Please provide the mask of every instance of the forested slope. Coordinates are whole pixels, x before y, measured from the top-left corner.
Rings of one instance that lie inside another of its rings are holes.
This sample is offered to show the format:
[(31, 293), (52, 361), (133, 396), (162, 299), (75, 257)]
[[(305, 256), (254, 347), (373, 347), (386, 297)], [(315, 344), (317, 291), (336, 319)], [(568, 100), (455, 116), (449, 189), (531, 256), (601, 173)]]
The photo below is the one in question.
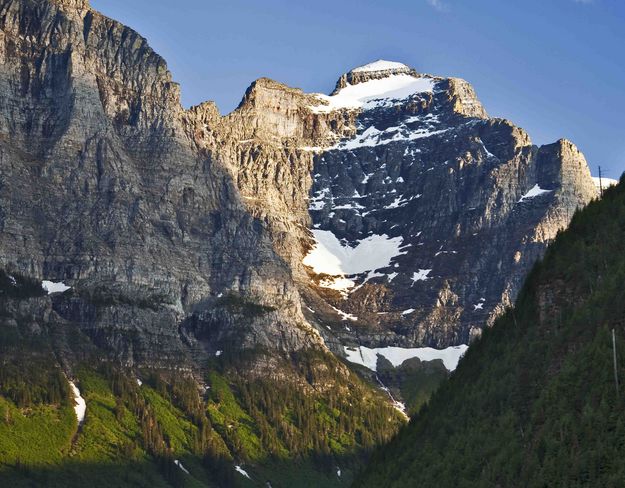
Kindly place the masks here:
[[(509, 310), (469, 350), (451, 379), (440, 388), (430, 402), (390, 444), (380, 449), (355, 486), (484, 487), (530, 487), (623, 486), (625, 478), (625, 390), (622, 386), (625, 375), (625, 186), (623, 182), (608, 190), (601, 201), (595, 201), (574, 216), (570, 228), (560, 234), (545, 256), (528, 277), (514, 308)], [(617, 362), (621, 385), (617, 394), (613, 369), (612, 328), (616, 333)]]
[[(267, 486), (329, 487), (347, 485), (367, 452), (387, 439), (401, 422), (400, 414), (385, 401), (384, 393), (375, 392), (335, 358), (322, 351), (300, 351), (289, 358), (272, 356), (261, 350), (221, 354), (197, 372), (125, 367), (118, 362), (101, 359), (102, 351), (73, 323), (63, 321), (53, 310), (53, 306), (62, 308), (75, 299), (76, 290), (46, 296), (39, 280), (0, 271), (0, 486), (25, 487), (160, 487)], [(251, 380), (240, 372), (249, 371), (254, 360), (274, 367), (284, 375), (279, 382), (260, 377)], [(87, 404), (84, 421), (79, 423), (75, 411), (70, 376)], [(248, 304), (247, 313), (260, 311)], [(97, 314), (110, 305), (96, 306)], [(132, 335), (120, 338), (130, 343)]]

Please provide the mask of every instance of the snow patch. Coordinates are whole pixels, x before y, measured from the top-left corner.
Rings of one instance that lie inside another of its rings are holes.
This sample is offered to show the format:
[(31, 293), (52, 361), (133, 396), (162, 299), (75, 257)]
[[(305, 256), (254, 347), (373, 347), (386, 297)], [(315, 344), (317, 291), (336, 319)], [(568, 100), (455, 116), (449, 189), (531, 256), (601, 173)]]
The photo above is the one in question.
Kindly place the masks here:
[(416, 310), (412, 308), (410, 308), (405, 310), (400, 314), (405, 315), (407, 315), (412, 313)]
[(303, 260), (303, 264), (312, 267), (315, 273), (337, 276), (346, 275), (354, 275), (389, 266), (392, 259), (397, 256), (406, 253), (399, 251), (404, 239), (400, 236), (391, 238), (384, 234), (380, 235), (374, 234), (358, 241), (355, 247), (343, 244), (330, 230), (312, 230), (316, 244)]
[(535, 184), (526, 194), (522, 196), (518, 203), (521, 203), (525, 201), (533, 198), (540, 195), (548, 193), (550, 193), (554, 190), (545, 190), (540, 188), (538, 184)]
[(393, 405), (393, 407), (397, 410), (407, 419), (409, 418), (406, 414), (406, 408), (405, 404), (395, 399), (390, 390), (379, 378), (376, 373), (375, 377), (380, 386), (380, 389), (385, 392), (386, 392)]
[(82, 396), (79, 390), (73, 381), (69, 381), (69, 383), (75, 404), (74, 407), (75, 412), (78, 423), (80, 426), (84, 421), (86, 410), (86, 402)]
[(448, 132), (450, 129), (433, 130), (424, 128), (416, 130), (409, 129), (404, 126), (387, 128), (383, 132), (372, 126), (370, 126), (360, 134), (351, 139), (337, 143), (336, 145), (329, 148), (330, 150), (334, 149), (339, 150), (351, 150), (364, 147), (374, 147), (389, 144), (395, 142), (403, 142), (426, 138)]
[(486, 154), (487, 158), (496, 158), (496, 156), (489, 151), (486, 147), (484, 143), (481, 139), (482, 138), (478, 138), (477, 140), (482, 146)]
[[(335, 311), (335, 312), (341, 316), (343, 321), (349, 320), (353, 321), (357, 321), (358, 319), (359, 318), (351, 314), (344, 312), (341, 310), (333, 306), (331, 306)], [(348, 331), (350, 330), (347, 326), (346, 328)]]
[(316, 94), (317, 98), (326, 102), (326, 105), (318, 105), (308, 107), (315, 113), (325, 113), (340, 109), (367, 109), (386, 106), (392, 106), (396, 100), (402, 100), (418, 93), (433, 92), (435, 83), (432, 78), (424, 77), (418, 77), (408, 74), (397, 74), (380, 79), (371, 80), (354, 85), (348, 84), (336, 94), (331, 96)]
[(336, 210), (360, 210), (365, 208), (365, 207), (359, 204), (355, 203), (346, 203), (344, 204), (331, 207), (333, 211)]
[(354, 347), (344, 346), (344, 350), (348, 361), (364, 366), (373, 371), (377, 371), (377, 360), (379, 355), (385, 358), (395, 367), (399, 366), (408, 359), (416, 357), (423, 361), (429, 361), (441, 359), (447, 370), (451, 372), (455, 370), (460, 359), (468, 348), (467, 344), (458, 346), (453, 346), (440, 350), (428, 347), (420, 348), (403, 348), (394, 346), (378, 348), (369, 348), (364, 346)]
[(317, 211), (322, 210), (325, 206), (325, 200), (330, 192), (330, 188), (325, 188), (320, 190), (310, 199), (309, 204), (309, 210)]
[(362, 184), (366, 184), (372, 175), (374, 175), (374, 173), (368, 173), (367, 175), (366, 173), (361, 183)]
[(48, 295), (55, 293), (61, 293), (66, 291), (72, 287), (66, 285), (62, 282), (56, 282), (45, 280), (42, 281), (42, 286), (45, 291), (47, 291)]
[(410, 69), (408, 66), (402, 63), (384, 60), (381, 59), (376, 61), (353, 69), (351, 72), (370, 72), (390, 70), (403, 69)]
[(418, 281), (425, 281), (428, 279), (432, 279), (428, 277), (428, 276), (432, 269), (419, 269), (418, 271), (413, 273), (412, 279), (413, 283), (411, 286), (412, 286)]
[(420, 198), (422, 196), (421, 194), (417, 194), (412, 196), (408, 198), (404, 198), (404, 197), (405, 196), (401, 195), (394, 200), (391, 204), (385, 206), (384, 208), (387, 209), (391, 209), (403, 207), (407, 205), (412, 200)]
[(345, 293), (349, 290), (355, 287), (355, 283), (353, 280), (346, 278), (342, 276), (338, 276), (321, 280), (319, 284), (322, 287), (336, 290), (342, 293)]
[(180, 461), (176, 459), (175, 461), (174, 459), (174, 464), (180, 468), (185, 474), (190, 475), (189, 471), (184, 467)]
[(442, 254), (457, 254), (457, 251), (453, 251), (441, 250), (435, 253), (435, 257), (436, 257)]
[(251, 479), (247, 472), (240, 466), (238, 465), (236, 465), (235, 468), (236, 471), (242, 475), (248, 478), (249, 479)]

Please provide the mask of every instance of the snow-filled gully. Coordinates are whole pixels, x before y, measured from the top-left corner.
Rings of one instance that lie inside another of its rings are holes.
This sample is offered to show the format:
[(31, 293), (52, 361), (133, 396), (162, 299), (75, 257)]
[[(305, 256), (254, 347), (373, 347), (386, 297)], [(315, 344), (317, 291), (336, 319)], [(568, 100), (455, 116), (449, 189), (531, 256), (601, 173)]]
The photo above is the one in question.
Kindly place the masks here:
[(377, 374), (375, 374), (375, 378), (379, 385), (380, 385), (380, 389), (387, 393), (395, 409), (397, 409), (406, 419), (410, 419), (406, 412), (405, 404), (395, 399), (390, 390), (379, 378)]
[(74, 409), (77, 420), (79, 427), (84, 422), (86, 411), (86, 401), (81, 395), (79, 390), (73, 381), (69, 381), (70, 386), (74, 402)]

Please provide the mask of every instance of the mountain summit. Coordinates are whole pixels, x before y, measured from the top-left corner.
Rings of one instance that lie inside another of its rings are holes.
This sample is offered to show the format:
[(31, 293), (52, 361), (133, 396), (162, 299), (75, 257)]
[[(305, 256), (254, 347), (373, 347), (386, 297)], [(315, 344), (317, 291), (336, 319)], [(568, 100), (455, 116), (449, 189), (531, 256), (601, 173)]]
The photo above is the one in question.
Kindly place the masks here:
[(411, 71), (411, 68), (404, 64), (399, 62), (389, 61), (380, 59), (362, 66), (360, 66), (351, 70), (352, 73), (357, 72), (377, 72), (381, 71), (392, 72), (396, 74), (400, 72), (407, 72)]
[[(597, 194), (584, 157), (572, 143), (564, 140), (542, 147), (532, 145), (529, 135), (508, 121), (489, 117), (469, 84), (465, 80), (420, 74), (405, 65), (380, 60), (342, 75), (332, 95), (307, 95), (271, 81), (256, 82), (238, 110), (221, 120), (236, 124), (245, 140), (240, 157), (248, 162), (247, 152), (262, 154), (270, 147), (281, 146), (279, 160), (262, 158), (253, 165), (231, 162), (238, 169), (239, 187), (254, 210), (273, 223), (292, 221), (291, 240), (280, 238), (280, 246), (288, 246), (282, 256), (290, 261), (306, 303), (304, 312), (338, 354), (344, 346), (430, 346), (443, 347), (468, 343), (512, 301), (527, 271), (577, 208), (583, 206)], [(259, 167), (271, 168), (271, 174), (280, 175), (282, 187), (298, 187), (297, 193), (283, 194), (256, 174)], [(308, 252), (297, 244), (310, 242), (307, 227), (314, 237)], [(304, 193), (311, 174), (310, 198), (307, 209)], [(258, 193), (258, 187), (273, 195)]]
[(355, 68), (341, 76), (332, 95), (334, 95), (347, 85), (355, 85), (373, 80), (379, 80), (391, 77), (395, 77), (401, 75), (408, 75), (418, 77), (418, 73), (415, 70), (404, 64), (396, 62), (381, 60), (380, 60)]

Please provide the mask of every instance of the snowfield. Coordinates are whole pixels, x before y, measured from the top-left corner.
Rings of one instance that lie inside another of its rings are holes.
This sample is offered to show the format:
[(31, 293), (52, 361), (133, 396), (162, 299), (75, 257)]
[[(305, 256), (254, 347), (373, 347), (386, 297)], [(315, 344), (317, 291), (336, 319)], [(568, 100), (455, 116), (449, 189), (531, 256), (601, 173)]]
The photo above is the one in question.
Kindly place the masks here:
[(314, 94), (317, 98), (328, 103), (323, 105), (317, 105), (308, 107), (315, 113), (325, 113), (341, 109), (369, 109), (377, 107), (392, 106), (396, 100), (403, 100), (417, 93), (433, 92), (435, 83), (434, 79), (427, 77), (417, 77), (407, 74), (397, 74), (380, 79), (372, 80), (354, 85), (348, 84), (335, 95)]
[(354, 275), (389, 266), (393, 258), (404, 253), (400, 250), (403, 240), (402, 236), (391, 238), (386, 235), (371, 235), (359, 241), (355, 247), (344, 244), (330, 231), (313, 229), (312, 231), (316, 244), (304, 259), (303, 264), (312, 267), (315, 273), (337, 276)]
[(372, 349), (364, 346), (354, 347), (344, 346), (344, 350), (348, 361), (364, 366), (373, 371), (377, 371), (377, 360), (379, 355), (387, 359), (395, 367), (400, 366), (405, 360), (416, 357), (423, 361), (430, 361), (438, 359), (442, 360), (446, 369), (451, 372), (455, 370), (460, 359), (468, 349), (468, 345), (459, 345), (440, 350), (428, 347), (420, 348), (404, 348), (392, 346)]
[(42, 283), (42, 288), (47, 291), (48, 295), (55, 293), (61, 293), (71, 288), (71, 286), (67, 286), (62, 282), (55, 282), (44, 280)]

